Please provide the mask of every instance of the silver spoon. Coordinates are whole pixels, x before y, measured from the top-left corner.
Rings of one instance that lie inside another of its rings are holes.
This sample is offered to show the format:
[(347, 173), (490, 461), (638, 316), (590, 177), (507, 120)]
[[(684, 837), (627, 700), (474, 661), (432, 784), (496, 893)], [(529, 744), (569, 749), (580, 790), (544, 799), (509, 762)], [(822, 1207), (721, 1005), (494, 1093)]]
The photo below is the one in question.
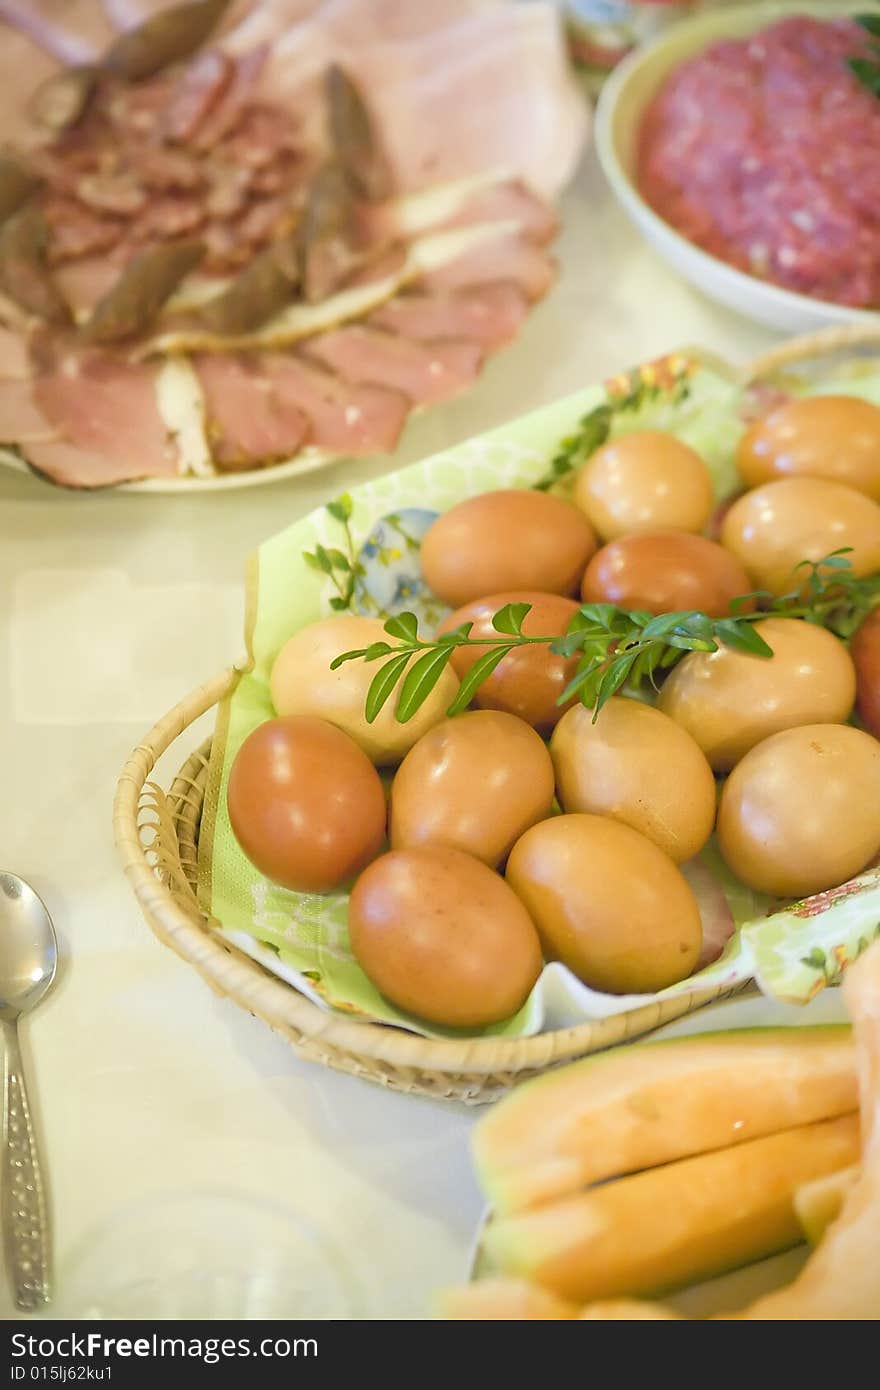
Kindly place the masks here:
[(54, 979), (57, 962), (57, 940), (46, 906), (30, 886), (15, 875), (0, 871), (0, 1021), (4, 1046), (3, 1131), (2, 1178), (0, 1182), (4, 1250), (17, 1308), (33, 1311), (50, 1300), (50, 1243), (45, 1198), (36, 1143), (31, 1121), (18, 1038), (18, 1018), (41, 1000)]

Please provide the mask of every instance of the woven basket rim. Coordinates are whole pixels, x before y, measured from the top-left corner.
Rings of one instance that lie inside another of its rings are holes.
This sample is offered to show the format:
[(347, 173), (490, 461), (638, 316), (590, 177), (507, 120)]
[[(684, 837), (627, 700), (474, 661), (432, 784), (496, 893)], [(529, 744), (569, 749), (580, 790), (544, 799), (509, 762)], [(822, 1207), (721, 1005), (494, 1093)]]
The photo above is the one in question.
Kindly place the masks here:
[(814, 332), (787, 339), (753, 358), (742, 367), (738, 377), (745, 383), (758, 382), (782, 368), (859, 347), (880, 347), (880, 313), (875, 323), (863, 322), (832, 326), (820, 329)]
[[(237, 673), (231, 669), (195, 690), (164, 717), (132, 752), (119, 778), (114, 805), (114, 834), (126, 876), (150, 926), (160, 938), (193, 965), (213, 986), (273, 1026), (294, 1027), (310, 1039), (358, 1057), (436, 1073), (466, 1073), (473, 1076), (539, 1070), (650, 1031), (734, 992), (730, 987), (697, 988), (670, 999), (652, 1002), (621, 1014), (523, 1038), (486, 1037), (458, 1040), (428, 1039), (391, 1024), (349, 1021), (316, 1005), (209, 929), (209, 921), (194, 902), (185, 909), (158, 877), (140, 836), (141, 794), (156, 760), (188, 727), (227, 692)], [(184, 792), (193, 786), (192, 752), (175, 780), (175, 799), (195, 807), (196, 799)]]
[[(212, 931), (190, 888), (186, 905), (160, 879), (142, 838), (142, 799), (156, 761), (200, 717), (226, 696), (239, 673), (232, 667), (191, 692), (153, 726), (127, 759), (116, 786), (113, 816), (114, 835), (124, 871), (147, 921), (157, 936), (197, 969), (212, 987), (286, 1035), (297, 1049), (335, 1066), (407, 1090), (456, 1095), (467, 1100), (490, 1099), (520, 1074), (530, 1074), (652, 1031), (666, 1023), (747, 989), (750, 985), (700, 988), (620, 1014), (524, 1038), (428, 1039), (391, 1024), (352, 1021), (323, 1009)], [(744, 366), (738, 375), (744, 383), (764, 378), (780, 368), (857, 346), (880, 346), (880, 316), (876, 325), (862, 324), (831, 328), (783, 343)], [(175, 836), (182, 828), (192, 870), (201, 800), (197, 751), (190, 754), (173, 783), (171, 797), (176, 810)], [(478, 1086), (494, 1078), (493, 1090), (475, 1096), (468, 1080)], [(436, 1080), (450, 1079), (450, 1088), (438, 1093)], [(426, 1078), (434, 1078), (433, 1086), (419, 1084)]]

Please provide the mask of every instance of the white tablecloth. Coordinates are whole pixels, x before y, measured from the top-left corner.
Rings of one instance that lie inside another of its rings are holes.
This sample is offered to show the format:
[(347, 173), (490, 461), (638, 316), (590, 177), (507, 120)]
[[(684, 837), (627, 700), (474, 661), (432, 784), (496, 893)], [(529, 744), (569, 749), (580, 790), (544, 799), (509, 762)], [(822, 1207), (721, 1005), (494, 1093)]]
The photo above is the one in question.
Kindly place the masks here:
[(565, 202), (560, 281), (512, 346), (497, 356), (467, 395), (411, 421), (397, 457), (341, 464), (303, 479), (211, 496), (74, 495), (4, 471), (0, 477), (0, 794), (0, 865), (29, 878), (51, 908), (62, 944), (58, 985), (23, 1030), (50, 1183), (59, 1296), (76, 1284), (80, 1243), (97, 1223), (112, 1219), (134, 1200), (148, 1206), (158, 1194), (197, 1189), (271, 1197), (308, 1217), (345, 1247), (369, 1317), (423, 1317), (431, 1289), (461, 1277), (481, 1204), (469, 1167), (468, 1137), (475, 1115), (466, 1108), (403, 1097), (301, 1061), (263, 1025), (210, 993), (195, 973), (152, 938), (123, 879), (111, 841), (111, 802), (116, 774), (139, 735), (187, 691), (240, 656), (244, 558), (264, 537), (353, 484), (451, 444), (622, 368), (677, 346), (699, 343), (736, 362), (768, 346), (771, 335), (698, 297), (646, 248), (613, 203), (591, 156)]

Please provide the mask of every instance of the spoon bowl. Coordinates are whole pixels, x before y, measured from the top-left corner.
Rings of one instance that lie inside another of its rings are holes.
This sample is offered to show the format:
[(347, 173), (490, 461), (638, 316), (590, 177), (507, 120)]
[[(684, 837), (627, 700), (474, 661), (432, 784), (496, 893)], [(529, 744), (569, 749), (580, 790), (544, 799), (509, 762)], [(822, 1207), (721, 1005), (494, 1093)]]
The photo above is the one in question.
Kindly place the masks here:
[(12, 1020), (35, 1006), (53, 983), (57, 967), (57, 943), (52, 922), (45, 905), (29, 884), (11, 873), (0, 871), (0, 1017)]

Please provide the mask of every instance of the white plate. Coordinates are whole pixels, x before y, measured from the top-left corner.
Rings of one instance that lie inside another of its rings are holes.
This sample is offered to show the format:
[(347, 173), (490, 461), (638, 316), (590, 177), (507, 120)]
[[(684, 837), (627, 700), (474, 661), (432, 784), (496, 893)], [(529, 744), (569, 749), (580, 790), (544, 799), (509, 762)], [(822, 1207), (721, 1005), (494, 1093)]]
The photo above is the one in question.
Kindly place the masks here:
[(719, 9), (673, 27), (646, 48), (637, 50), (617, 68), (602, 90), (596, 115), (595, 136), (600, 163), (618, 200), (632, 221), (667, 261), (704, 294), (751, 319), (791, 333), (810, 332), (826, 326), (859, 322), (877, 322), (877, 314), (822, 301), (778, 287), (734, 268), (695, 246), (650, 208), (638, 191), (633, 178), (637, 137), (644, 110), (670, 71), (718, 39), (748, 35), (787, 15), (798, 14), (831, 17), (862, 12), (865, 7), (849, 0), (805, 0), (795, 5), (788, 3), (759, 3)]
[[(264, 468), (219, 474), (209, 477), (201, 477), (191, 474), (169, 477), (153, 478), (109, 485), (109, 490), (125, 492), (176, 493), (217, 491), (256, 486), (315, 471), (340, 460), (343, 456), (316, 449), (306, 449), (286, 462)], [(27, 474), (34, 473), (16, 452), (0, 448), (0, 465)]]

